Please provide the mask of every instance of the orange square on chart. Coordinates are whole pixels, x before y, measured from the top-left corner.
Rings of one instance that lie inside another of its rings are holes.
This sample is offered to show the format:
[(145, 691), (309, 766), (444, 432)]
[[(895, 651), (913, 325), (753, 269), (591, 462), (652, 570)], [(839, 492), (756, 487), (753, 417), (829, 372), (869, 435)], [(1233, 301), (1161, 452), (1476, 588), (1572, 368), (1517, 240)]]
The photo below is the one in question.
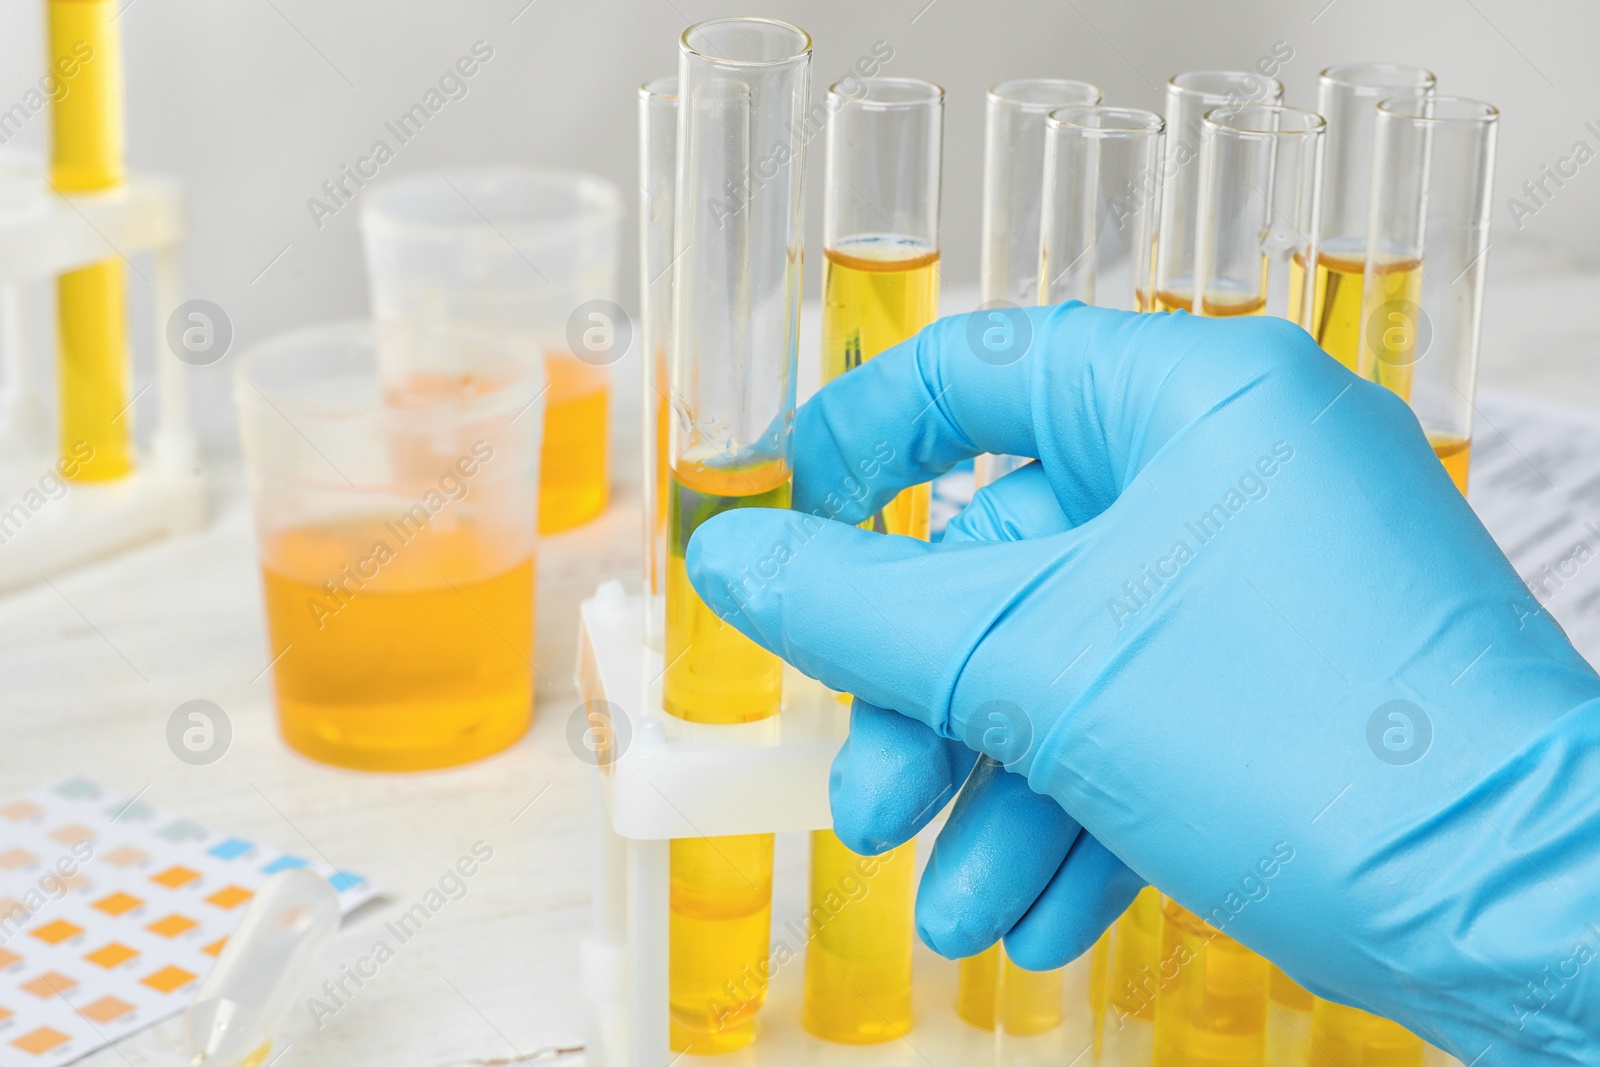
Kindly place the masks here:
[(171, 889), (177, 889), (199, 878), (199, 872), (179, 865), (175, 865), (151, 877), (152, 881)]
[(161, 936), (171, 938), (178, 936), (197, 926), (198, 923), (184, 916), (176, 914), (171, 914), (149, 925), (145, 928)]
[(202, 952), (213, 957), (218, 957), (226, 943), (227, 938), (222, 938), (204, 947)]
[(114, 996), (106, 995), (81, 1009), (81, 1014), (92, 1021), (99, 1023), (107, 1023), (135, 1009), (133, 1005)]
[(21, 985), (22, 989), (42, 999), (48, 999), (72, 989), (78, 984), (74, 979), (58, 972), (52, 971)]
[(0, 869), (9, 870), (15, 870), (31, 865), (37, 858), (33, 853), (21, 848), (11, 848), (0, 854)]
[(163, 993), (169, 993), (192, 981), (196, 976), (192, 973), (178, 967), (169, 965), (141, 980), (142, 983)]
[(41, 1026), (11, 1041), (11, 1045), (25, 1052), (36, 1055), (42, 1054), (68, 1041), (68, 1036), (56, 1030)]
[(13, 821), (24, 821), (42, 815), (43, 809), (29, 801), (17, 801), (0, 809), (0, 815)]
[(85, 959), (101, 967), (109, 969), (115, 967), (139, 954), (136, 950), (117, 942), (113, 941), (92, 952), (85, 955)]
[(125, 892), (117, 891), (94, 903), (93, 907), (109, 915), (117, 916), (140, 906), (144, 901)]
[(0, 947), (0, 971), (8, 968), (23, 958), (20, 955)]
[(148, 854), (137, 848), (130, 846), (122, 846), (100, 857), (106, 862), (117, 867), (126, 867), (135, 865), (144, 861), (148, 858)]
[(83, 932), (83, 928), (63, 919), (58, 919), (31, 931), (31, 936), (53, 945), (69, 939)]
[(205, 898), (207, 902), (224, 909), (230, 909), (253, 898), (252, 892), (236, 885), (230, 885)]
[(83, 841), (93, 840), (95, 832), (90, 828), (81, 824), (71, 824), (57, 830), (49, 835), (53, 839), (64, 844), (73, 845)]

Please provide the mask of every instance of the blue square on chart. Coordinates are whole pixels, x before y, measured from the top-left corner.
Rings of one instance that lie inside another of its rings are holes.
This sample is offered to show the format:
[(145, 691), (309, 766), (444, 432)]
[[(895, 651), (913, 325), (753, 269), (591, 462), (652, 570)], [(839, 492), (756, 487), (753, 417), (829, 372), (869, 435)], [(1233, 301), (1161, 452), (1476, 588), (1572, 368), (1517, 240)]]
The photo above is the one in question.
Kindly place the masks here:
[(365, 880), (360, 876), (341, 871), (336, 873), (328, 880), (335, 892), (342, 892), (363, 882)]
[(208, 850), (210, 854), (224, 860), (233, 860), (250, 851), (253, 847), (251, 843), (237, 838), (231, 838), (217, 844)]
[(261, 868), (264, 873), (273, 874), (279, 871), (304, 867), (307, 865), (307, 861), (294, 856), (284, 855)]

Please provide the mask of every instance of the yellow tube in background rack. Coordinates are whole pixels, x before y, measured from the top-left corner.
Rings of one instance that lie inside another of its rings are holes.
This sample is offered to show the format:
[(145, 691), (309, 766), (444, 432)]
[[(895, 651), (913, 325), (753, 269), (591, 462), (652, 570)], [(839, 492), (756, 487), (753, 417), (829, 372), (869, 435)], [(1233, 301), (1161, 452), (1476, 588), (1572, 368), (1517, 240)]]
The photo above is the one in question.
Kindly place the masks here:
[[(110, 481), (127, 475), (133, 467), (129, 377), (126, 337), (124, 265), (118, 257), (61, 275), (57, 288), (59, 367), (59, 446), (62, 457), (88, 457), (70, 467), (69, 477), (81, 481)], [(60, 193), (102, 191), (121, 184), (124, 174), (123, 82), (113, 0), (50, 0), (48, 7), (48, 65), (60, 89), (53, 102), (51, 184)]]

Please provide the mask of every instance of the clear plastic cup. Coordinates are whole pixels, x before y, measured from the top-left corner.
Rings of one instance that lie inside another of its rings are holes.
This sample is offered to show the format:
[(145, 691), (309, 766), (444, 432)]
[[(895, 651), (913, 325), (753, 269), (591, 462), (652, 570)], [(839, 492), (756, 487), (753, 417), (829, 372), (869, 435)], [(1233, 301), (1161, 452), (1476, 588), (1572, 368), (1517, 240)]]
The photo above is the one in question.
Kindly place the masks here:
[(633, 332), (615, 303), (622, 200), (618, 188), (603, 179), (576, 171), (506, 167), (428, 172), (376, 185), (363, 195), (361, 219), (373, 315), (380, 322), (428, 320), (502, 332), (545, 352), (548, 378), (540, 531), (553, 534), (582, 524), (603, 512), (609, 497), (609, 365), (625, 353)]
[(380, 331), (367, 323), (316, 327), (274, 338), (243, 354), (236, 369), (235, 393), (258, 540), (280, 728), (289, 747), (320, 761), (360, 769), (397, 771), (449, 766), (486, 756), (517, 741), (531, 722), (539, 464), (544, 388), (542, 355), (496, 336), (437, 326)]

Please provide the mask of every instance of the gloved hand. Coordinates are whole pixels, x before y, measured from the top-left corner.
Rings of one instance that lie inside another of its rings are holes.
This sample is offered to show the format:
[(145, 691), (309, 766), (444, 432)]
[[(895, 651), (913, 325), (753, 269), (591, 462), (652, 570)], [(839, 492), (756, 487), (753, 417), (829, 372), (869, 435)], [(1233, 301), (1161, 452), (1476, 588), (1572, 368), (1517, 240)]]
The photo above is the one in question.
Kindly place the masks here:
[[(1062, 966), (1087, 951), (1144, 884), (1056, 803), (1032, 790), (1021, 775), (916, 721), (857, 699), (853, 702), (849, 736), (836, 758), (830, 776), (830, 797), (838, 837), (858, 854), (877, 855), (914, 837), (961, 790), (960, 798), (939, 835), (926, 865), (917, 898), (916, 926), (925, 944), (951, 959), (974, 955), (1004, 937), (1010, 958), (1027, 969), (1046, 970)], [(985, 490), (947, 526), (943, 541), (1016, 540), (1064, 532), (1068, 527), (1038, 464), (1027, 464)]]
[[(1471, 1063), (1600, 1063), (1600, 782), (1600, 681), (1522, 584), (1444, 473), (1408, 408), (1385, 389), (1354, 379), (1299, 329), (1278, 319), (1204, 320), (1181, 314), (1139, 316), (1070, 304), (1023, 313), (1032, 340), (1022, 358), (1002, 365), (976, 343), (986, 323), (947, 318), (828, 386), (799, 414), (793, 513), (742, 508), (707, 521), (689, 545), (688, 571), (703, 599), (751, 637), (828, 685), (915, 720), (1024, 776), (1132, 871), (1282, 967), (1313, 992), (1389, 1016)], [(930, 545), (853, 528), (898, 491), (985, 450), (1039, 458), (1029, 511), (1060, 509), (1060, 532), (1014, 540)], [(1067, 929), (1085, 922), (1065, 899), (1038, 920)]]

